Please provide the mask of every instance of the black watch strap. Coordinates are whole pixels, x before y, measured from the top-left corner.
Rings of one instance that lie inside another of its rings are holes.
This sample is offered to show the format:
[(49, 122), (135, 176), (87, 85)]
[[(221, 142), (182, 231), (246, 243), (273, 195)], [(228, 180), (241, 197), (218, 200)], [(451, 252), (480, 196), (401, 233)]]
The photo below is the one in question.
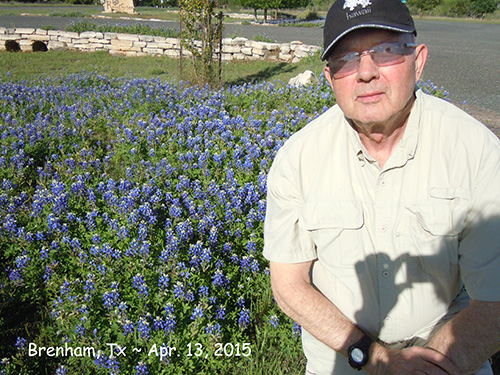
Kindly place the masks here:
[(375, 340), (368, 335), (364, 335), (359, 341), (352, 345), (350, 347), (348, 351), (348, 358), (350, 366), (355, 369), (359, 371), (368, 363), (369, 359), (369, 349)]

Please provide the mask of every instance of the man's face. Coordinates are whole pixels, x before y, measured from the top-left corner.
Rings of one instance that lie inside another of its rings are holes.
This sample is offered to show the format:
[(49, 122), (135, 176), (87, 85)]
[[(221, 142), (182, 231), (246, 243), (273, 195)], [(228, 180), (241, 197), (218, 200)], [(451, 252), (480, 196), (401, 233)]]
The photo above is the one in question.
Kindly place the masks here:
[[(329, 67), (325, 67), (325, 75), (334, 90), (337, 102), (347, 118), (353, 120), (356, 125), (367, 128), (380, 126), (384, 128), (396, 126), (398, 121), (405, 121), (411, 109), (415, 84), (420, 78), (427, 55), (426, 45), (418, 45), (415, 52), (405, 56), (403, 62), (393, 65), (378, 67), (369, 54), (362, 56), (357, 71), (349, 75), (339, 78), (332, 77)], [(362, 29), (350, 33), (341, 40), (332, 52), (336, 56), (351, 52), (361, 52), (366, 51), (382, 43), (403, 41), (401, 42), (409, 42), (408, 35), (375, 29)]]

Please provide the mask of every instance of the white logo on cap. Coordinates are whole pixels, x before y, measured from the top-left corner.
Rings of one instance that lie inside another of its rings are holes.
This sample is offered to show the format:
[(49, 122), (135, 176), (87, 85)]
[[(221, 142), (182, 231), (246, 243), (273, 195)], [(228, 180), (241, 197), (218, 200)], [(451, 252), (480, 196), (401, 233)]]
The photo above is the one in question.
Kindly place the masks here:
[(346, 0), (344, 4), (344, 9), (349, 8), (350, 11), (353, 11), (357, 6), (361, 6), (364, 8), (365, 8), (369, 5), (373, 5), (371, 4), (371, 0)]

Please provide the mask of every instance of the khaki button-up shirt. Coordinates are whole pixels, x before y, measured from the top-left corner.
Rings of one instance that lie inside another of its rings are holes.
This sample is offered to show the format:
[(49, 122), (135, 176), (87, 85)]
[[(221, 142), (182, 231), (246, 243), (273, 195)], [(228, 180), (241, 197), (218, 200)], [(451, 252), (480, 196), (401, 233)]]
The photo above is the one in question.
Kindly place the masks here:
[[(417, 91), (417, 97), (402, 139), (383, 168), (366, 152), (357, 133), (345, 118), (339, 107), (335, 106), (291, 137), (277, 154), (269, 175), (264, 254), (267, 259), (285, 264), (315, 260), (312, 271), (312, 283), (358, 326), (387, 343), (392, 343), (417, 337), (427, 338), (434, 327), (462, 309), (468, 302), (468, 295), (476, 300), (500, 301), (500, 145), (497, 137), (481, 124), (462, 111), (442, 100)], [(317, 367), (333, 366), (332, 353), (320, 354), (329, 349), (304, 331), (304, 349), (311, 363), (318, 357)]]

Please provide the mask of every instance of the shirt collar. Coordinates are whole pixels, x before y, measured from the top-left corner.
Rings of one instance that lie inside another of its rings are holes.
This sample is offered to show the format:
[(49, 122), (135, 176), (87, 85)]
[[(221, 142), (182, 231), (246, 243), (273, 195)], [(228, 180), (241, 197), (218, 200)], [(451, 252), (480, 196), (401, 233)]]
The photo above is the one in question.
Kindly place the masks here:
[[(407, 163), (407, 161), (413, 159), (417, 150), (420, 121), (420, 104), (422, 100), (418, 98), (422, 95), (419, 89), (416, 93), (416, 99), (408, 119), (408, 122), (402, 138), (396, 149), (394, 151), (389, 160), (390, 164), (386, 164), (384, 169), (401, 166)], [(358, 133), (352, 126), (348, 119), (344, 117), (344, 122), (347, 129), (349, 141), (359, 161), (364, 164), (365, 162), (376, 163), (375, 159), (369, 155), (361, 141)]]

